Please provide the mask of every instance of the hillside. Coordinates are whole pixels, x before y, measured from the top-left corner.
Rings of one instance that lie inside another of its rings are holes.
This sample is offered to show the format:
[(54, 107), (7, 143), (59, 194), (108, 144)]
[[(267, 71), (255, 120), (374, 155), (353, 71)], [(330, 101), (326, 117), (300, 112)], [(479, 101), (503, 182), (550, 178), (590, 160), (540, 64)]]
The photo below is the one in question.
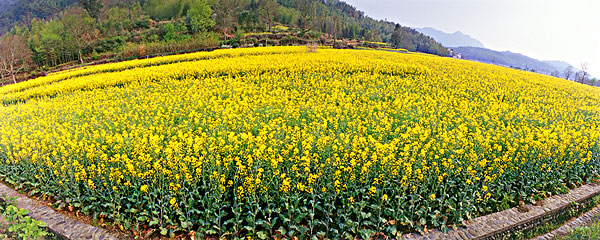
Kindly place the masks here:
[(463, 46), (476, 47), (484, 48), (484, 45), (480, 41), (469, 36), (459, 31), (451, 34), (443, 32), (439, 30), (429, 27), (425, 28), (416, 28), (417, 31), (431, 37), (443, 45), (447, 47), (459, 47)]
[[(336, 0), (281, 0), (277, 1), (233, 0), (211, 0), (207, 2), (213, 11), (214, 31), (232, 34), (241, 29), (246, 32), (261, 31), (268, 31), (270, 27), (280, 24), (290, 27), (297, 27), (303, 29), (309, 29), (323, 33), (330, 34), (337, 38), (358, 39), (389, 43), (396, 24), (392, 22), (372, 19), (354, 7), (342, 1)], [(1, 31), (6, 31), (15, 24), (22, 25), (30, 25), (31, 19), (36, 18), (48, 21), (56, 16), (69, 6), (79, 6), (76, 0), (0, 0), (0, 5), (4, 9), (0, 13)], [(197, 0), (175, 0), (165, 1), (143, 0), (133, 0), (123, 1), (101, 0), (103, 7), (100, 11), (101, 18), (110, 18), (112, 13), (108, 10), (118, 12), (115, 7), (128, 12), (138, 4), (143, 10), (140, 14), (146, 15), (156, 21), (175, 20), (186, 17), (187, 9), (197, 4)], [(432, 39), (422, 35), (413, 29), (406, 27), (402, 27), (402, 31), (411, 43), (401, 47), (413, 51), (418, 51), (442, 55), (447, 54), (446, 49)], [(423, 49), (423, 45), (430, 45), (431, 47)]]
[(517, 53), (507, 51), (501, 52), (484, 48), (470, 47), (457, 47), (452, 49), (461, 54), (462, 58), (488, 63), (536, 72), (548, 75), (559, 73), (561, 76), (566, 67), (571, 66), (568, 63), (560, 61), (542, 61)]
[(22, 25), (23, 24), (28, 24), (33, 18), (48, 19), (56, 16), (67, 7), (76, 3), (76, 0), (0, 0), (0, 34), (6, 32), (16, 24)]
[(563, 61), (549, 61), (545, 60), (547, 61), (541, 61), (553, 67), (558, 70), (563, 71), (567, 68), (570, 67), (574, 67), (572, 68), (576, 69), (575, 67), (568, 63)]

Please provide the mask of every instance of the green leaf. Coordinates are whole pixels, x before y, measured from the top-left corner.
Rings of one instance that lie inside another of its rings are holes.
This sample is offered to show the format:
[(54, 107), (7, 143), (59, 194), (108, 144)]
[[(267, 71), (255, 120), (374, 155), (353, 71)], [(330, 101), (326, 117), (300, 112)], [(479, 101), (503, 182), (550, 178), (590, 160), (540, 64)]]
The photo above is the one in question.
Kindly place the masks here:
[(257, 231), (257, 236), (261, 239), (267, 239), (268, 236), (267, 235), (264, 231), (259, 231), (258, 233)]
[(42, 227), (47, 227), (47, 224), (45, 222), (41, 221), (37, 221), (37, 226)]
[(24, 209), (19, 209), (19, 214), (24, 216), (25, 215), (26, 215), (30, 212), (28, 210)]

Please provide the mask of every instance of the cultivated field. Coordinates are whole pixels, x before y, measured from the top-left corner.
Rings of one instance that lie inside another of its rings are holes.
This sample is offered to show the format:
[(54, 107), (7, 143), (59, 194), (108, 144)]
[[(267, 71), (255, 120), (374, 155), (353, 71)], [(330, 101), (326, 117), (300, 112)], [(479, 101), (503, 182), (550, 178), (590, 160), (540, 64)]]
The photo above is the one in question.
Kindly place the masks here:
[(469, 218), (501, 210), (562, 192), (599, 176), (600, 90), (556, 78), (484, 64), (420, 54), (405, 54), (372, 50), (347, 50), (319, 49), (314, 53), (303, 47), (266, 48), (223, 50), (109, 64), (74, 70), (0, 88), (0, 174), (10, 183), (43, 196), (51, 196), (97, 219), (109, 219), (118, 225), (141, 232), (151, 228), (166, 235), (195, 231), (201, 235), (257, 238), (322, 236), (333, 239), (386, 235), (391, 237), (402, 232), (457, 226)]

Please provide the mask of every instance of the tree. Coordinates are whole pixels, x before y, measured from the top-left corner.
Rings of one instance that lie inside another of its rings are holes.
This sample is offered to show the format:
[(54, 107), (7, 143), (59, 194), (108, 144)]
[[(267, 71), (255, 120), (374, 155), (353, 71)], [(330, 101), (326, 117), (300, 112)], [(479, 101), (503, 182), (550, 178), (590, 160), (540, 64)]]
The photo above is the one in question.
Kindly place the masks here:
[(104, 8), (103, 7), (102, 3), (98, 0), (77, 0), (81, 5), (88, 13), (91, 17), (97, 20), (99, 16), (100, 9)]
[[(1, 54), (0, 56), (0, 84), (3, 84), (4, 83), (5, 73), (6, 72), (3, 66), (4, 66), (3, 63), (3, 58), (4, 58)], [(1, 44), (1, 40), (0, 42)]]
[(580, 64), (581, 70), (579, 75), (579, 79), (578, 79), (580, 83), (584, 84), (588, 76), (588, 63), (582, 63)]
[(204, 0), (202, 0), (197, 3), (190, 9), (187, 12), (186, 22), (187, 22), (190, 32), (195, 33), (208, 31), (210, 29), (216, 24), (211, 18), (213, 11)]
[[(0, 38), (0, 71), (12, 76), (13, 83), (16, 83), (16, 76), (19, 72), (28, 67), (31, 62), (31, 53), (26, 44), (25, 40), (21, 36), (17, 35), (8, 35), (8, 34)], [(4, 75), (2, 73), (2, 78)]]
[(163, 39), (168, 42), (171, 41), (175, 40), (176, 38), (175, 26), (171, 23), (169, 22), (163, 26), (163, 30), (164, 34), (163, 35)]
[(573, 72), (573, 68), (572, 66), (568, 66), (564, 71), (564, 75), (566, 80), (570, 80), (571, 75), (572, 77)]
[(76, 59), (77, 55), (76, 47), (73, 39), (67, 35), (64, 24), (56, 18), (49, 21), (39, 21), (35, 19), (31, 23), (31, 29), (28, 36), (27, 44), (33, 53), (33, 60), (36, 65), (41, 66), (52, 66), (71, 61)]
[(279, 5), (278, 4), (276, 0), (261, 0), (258, 2), (259, 8), (259, 14), (263, 20), (267, 23), (269, 33), (271, 30), (272, 24), (275, 14), (276, 11)]
[(237, 25), (237, 17), (241, 9), (243, 9), (244, 5), (243, 1), (239, 0), (216, 0), (213, 5), (214, 15), (214, 19), (217, 20), (216, 24), (217, 28), (221, 30), (225, 36), (233, 31)]
[(96, 29), (94, 27), (94, 22), (92, 18), (88, 17), (83, 14), (77, 13), (67, 13), (61, 19), (65, 27), (66, 32), (72, 37), (76, 45), (79, 60), (82, 65), (84, 63), (82, 53), (82, 49), (90, 45), (90, 43), (96, 39), (97, 33)]
[(578, 71), (574, 73), (573, 81), (578, 82), (580, 78), (582, 72), (580, 71)]
[[(107, 38), (123, 35), (132, 27), (135, 17), (134, 9), (130, 9), (118, 7), (113, 7), (106, 11), (105, 12), (105, 16), (101, 22), (98, 28), (103, 34)], [(139, 7), (135, 5), (131, 8)], [(138, 8), (137, 11), (141, 11)]]
[(242, 29), (246, 31), (254, 31), (256, 30), (256, 26), (258, 22), (258, 18), (255, 12), (246, 10), (247, 11), (242, 11), (238, 16), (238, 21)]
[(390, 40), (391, 43), (394, 48), (400, 48), (402, 44), (401, 42), (402, 40), (402, 35), (401, 28), (400, 24), (396, 24), (395, 27), (394, 32), (393, 32), (391, 37)]

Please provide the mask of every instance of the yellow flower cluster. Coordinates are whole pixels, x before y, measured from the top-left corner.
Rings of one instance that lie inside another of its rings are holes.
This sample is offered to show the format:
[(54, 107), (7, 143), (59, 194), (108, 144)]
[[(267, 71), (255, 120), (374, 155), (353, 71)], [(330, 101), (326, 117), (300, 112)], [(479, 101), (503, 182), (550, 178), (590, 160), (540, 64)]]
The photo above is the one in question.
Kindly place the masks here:
[[(350, 203), (368, 201), (395, 204), (393, 209), (408, 209), (397, 200), (419, 195), (417, 203), (440, 202), (460, 192), (469, 192), (483, 200), (477, 203), (466, 196), (457, 200), (470, 204), (485, 204), (500, 189), (513, 189), (514, 184), (547, 182), (539, 177), (589, 176), (598, 171), (595, 162), (600, 140), (600, 90), (555, 78), (483, 64), (419, 54), (402, 54), (384, 51), (319, 49), (314, 53), (301, 47), (268, 48), (225, 50), (111, 64), (70, 71), (0, 88), (0, 124), (1, 173), (19, 174), (41, 183), (40, 188), (59, 197), (92, 205), (99, 212), (125, 211), (125, 207), (106, 210), (108, 200), (97, 201), (99, 195), (108, 196), (114, 202), (124, 195), (137, 196), (139, 203), (127, 207), (152, 210), (153, 203), (169, 204), (173, 212), (188, 208), (207, 209), (209, 205), (193, 205), (197, 199), (208, 199), (207, 194), (219, 193), (216, 201), (231, 203), (239, 201), (265, 201), (271, 203), (287, 197), (325, 194), (344, 197)], [(400, 224), (401, 216), (387, 216)], [(204, 215), (198, 214), (185, 217), (196, 220)]]

